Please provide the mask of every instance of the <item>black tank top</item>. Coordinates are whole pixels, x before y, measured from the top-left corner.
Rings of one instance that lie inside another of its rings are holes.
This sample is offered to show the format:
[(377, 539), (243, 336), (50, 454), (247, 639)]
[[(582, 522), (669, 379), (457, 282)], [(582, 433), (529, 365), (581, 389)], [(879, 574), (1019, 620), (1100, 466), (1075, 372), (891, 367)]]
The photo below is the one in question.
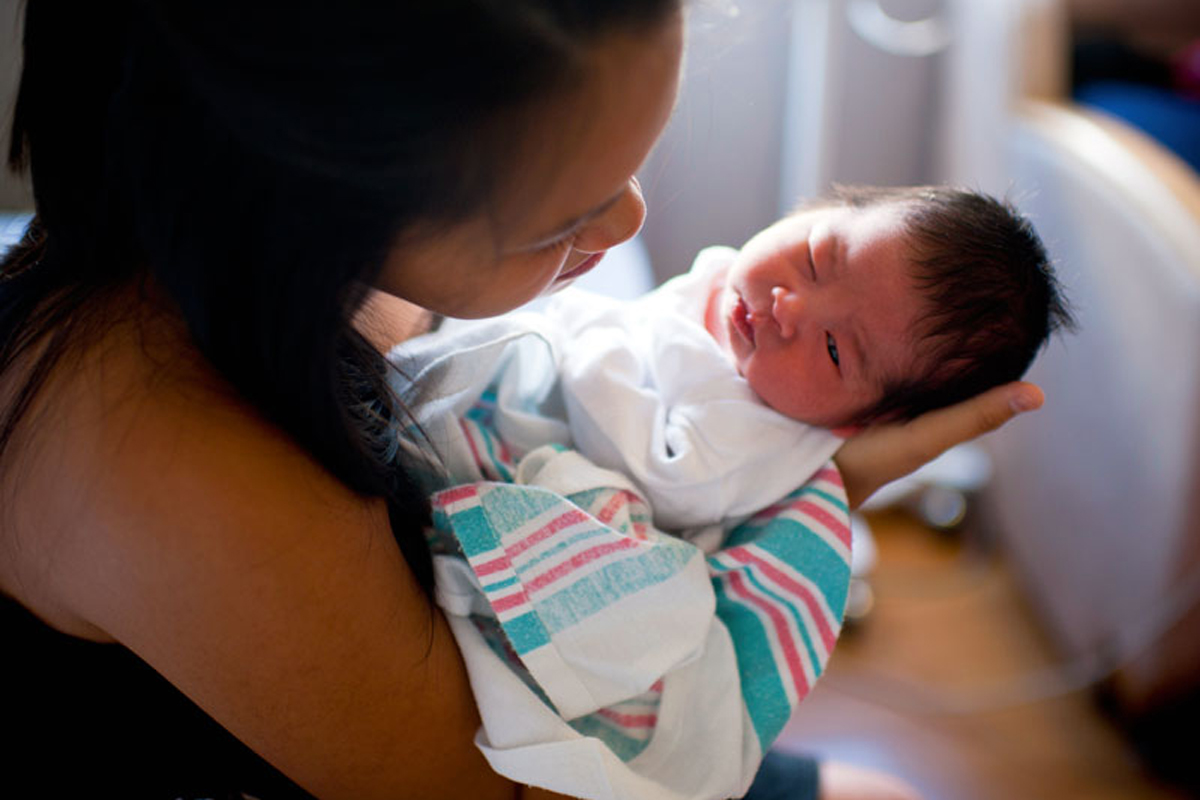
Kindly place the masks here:
[(10, 744), (0, 750), (0, 784), (5, 795), (17, 787), (31, 797), (96, 797), (239, 800), (246, 796), (267, 800), (312, 797), (242, 744), (139, 658), (121, 645), (90, 642), (53, 630), (12, 599), (0, 595), (0, 676), (3, 682), (0, 716)]

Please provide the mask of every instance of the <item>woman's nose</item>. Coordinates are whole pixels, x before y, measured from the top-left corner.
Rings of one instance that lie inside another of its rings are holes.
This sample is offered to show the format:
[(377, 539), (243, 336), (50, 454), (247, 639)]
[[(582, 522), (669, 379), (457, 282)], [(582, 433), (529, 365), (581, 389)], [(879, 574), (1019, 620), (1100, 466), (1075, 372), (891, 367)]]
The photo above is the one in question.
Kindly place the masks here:
[(589, 222), (576, 238), (573, 245), (574, 249), (584, 252), (601, 252), (631, 238), (640, 230), (645, 218), (646, 206), (639, 183), (635, 177), (631, 177), (624, 190), (616, 202), (601, 214)]
[(796, 291), (783, 286), (774, 286), (771, 291), (772, 301), (771, 310), (772, 316), (779, 329), (781, 337), (789, 339), (796, 333), (801, 315), (804, 311), (805, 301)]

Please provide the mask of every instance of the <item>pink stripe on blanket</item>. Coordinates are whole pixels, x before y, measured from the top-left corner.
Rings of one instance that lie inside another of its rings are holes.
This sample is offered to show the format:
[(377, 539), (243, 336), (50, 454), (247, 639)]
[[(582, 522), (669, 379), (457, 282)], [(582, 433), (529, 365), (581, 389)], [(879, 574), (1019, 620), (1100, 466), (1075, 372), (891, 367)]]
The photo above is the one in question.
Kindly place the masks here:
[(477, 496), (478, 490), (475, 485), (469, 484), (450, 488), (437, 493), (435, 502), (441, 506), (445, 506), (469, 498)]
[(813, 480), (824, 480), (841, 487), (845, 486), (842, 477), (836, 468), (829, 467), (823, 467), (814, 474)]
[(616, 516), (617, 512), (629, 504), (632, 495), (625, 491), (617, 491), (596, 514), (596, 519), (607, 525)]
[(509, 595), (490, 601), (493, 609), (497, 614), (528, 603), (528, 598), (524, 590), (521, 590)]
[(638, 543), (630, 538), (598, 545), (582, 552), (546, 571), (539, 574), (526, 582), (526, 589), (531, 592), (539, 590), (553, 583), (602, 557), (612, 553), (637, 547)]
[(515, 556), (532, 547), (566, 527), (583, 522), (588, 518), (582, 511), (573, 508), (555, 518), (525, 538), (505, 546), (505, 553), (510, 556)]
[(657, 722), (657, 718), (656, 714), (628, 714), (617, 712), (607, 708), (600, 708), (597, 713), (601, 716), (627, 728), (654, 728)]
[(477, 576), (482, 577), (502, 571), (511, 567), (511, 560), (506, 556), (501, 556), (478, 565), (473, 564), (472, 567)]
[(784, 615), (776, 605), (751, 592), (745, 584), (741, 573), (728, 573), (730, 589), (745, 601), (757, 607), (768, 617), (775, 632), (780, 651), (778, 655), (782, 657), (792, 678), (796, 691), (797, 700), (804, 698), (809, 689), (796, 643), (792, 637)]
[(837, 637), (830, 626), (825, 614), (809, 588), (797, 582), (772, 564), (753, 553), (750, 547), (735, 547), (726, 551), (727, 555), (742, 563), (753, 565), (761, 571), (764, 576), (790, 595), (799, 598), (810, 611), (827, 651), (832, 651)]
[(815, 502), (807, 499), (802, 499), (788, 506), (786, 510), (793, 510), (811, 517), (823, 525), (831, 532), (847, 547), (851, 547), (851, 532), (849, 527), (837, 516)]

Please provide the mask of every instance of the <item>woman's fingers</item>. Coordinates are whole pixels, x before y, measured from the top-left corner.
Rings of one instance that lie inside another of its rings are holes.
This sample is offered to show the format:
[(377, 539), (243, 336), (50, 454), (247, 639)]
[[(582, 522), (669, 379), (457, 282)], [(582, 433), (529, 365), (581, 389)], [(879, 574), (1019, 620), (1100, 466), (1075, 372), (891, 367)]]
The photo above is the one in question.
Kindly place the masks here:
[(997, 429), (1021, 412), (1041, 407), (1044, 397), (1039, 387), (1026, 383), (1013, 383), (995, 388), (955, 405), (929, 412), (904, 425), (896, 425), (897, 446), (907, 450), (909, 459), (919, 466), (933, 459), (951, 447)]
[(1029, 383), (1017, 382), (1001, 386), (955, 405), (927, 413), (907, 423), (888, 423), (870, 427), (846, 442), (834, 457), (844, 479), (851, 508), (856, 507), (880, 487), (915, 470), (951, 447), (998, 428), (1018, 414), (1041, 406), (1045, 396), (1037, 386)]

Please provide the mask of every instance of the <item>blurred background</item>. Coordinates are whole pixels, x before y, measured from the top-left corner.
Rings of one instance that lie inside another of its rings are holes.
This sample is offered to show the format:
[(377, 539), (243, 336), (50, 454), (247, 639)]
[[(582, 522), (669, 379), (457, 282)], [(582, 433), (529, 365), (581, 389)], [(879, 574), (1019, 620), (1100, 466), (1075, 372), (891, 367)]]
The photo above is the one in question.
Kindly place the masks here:
[(1193, 0), (760, 0), (696, 2), (682, 99), (667, 133), (642, 173), (650, 211), (642, 239), (658, 280), (686, 269), (700, 246), (741, 243), (803, 198), (825, 192), (833, 182), (885, 184), (956, 183), (1006, 197), (1035, 220), (1081, 322), (1079, 332), (1051, 343), (1028, 376), (1047, 390), (1046, 408), (888, 490), (856, 526), (856, 584), (848, 629), (824, 677), (784, 735), (783, 746), (886, 768), (909, 779), (931, 798), (1200, 797), (1191, 723), (1200, 711), (1200, 126), (1200, 2)]
[[(1048, 395), (1045, 409), (889, 488), (856, 524), (856, 580), (846, 632), (825, 676), (785, 732), (781, 746), (884, 768), (909, 779), (932, 800), (955, 798), (1200, 798), (1192, 723), (1200, 712), (1200, 156), (1200, 1), (1177, 0), (692, 0), (684, 91), (669, 128), (641, 173), (650, 211), (644, 232), (593, 275), (615, 294), (631, 295), (688, 268), (697, 250), (712, 244), (738, 245), (796, 204), (837, 182), (884, 184), (957, 183), (1007, 197), (1032, 217), (1052, 254), (1081, 324), (1078, 333), (1053, 342), (1030, 373)], [(0, 0), (0, 109), (10, 113), (19, 58), (16, 0)], [(0, 240), (18, 234), (31, 206), (27, 186), (0, 179)]]

